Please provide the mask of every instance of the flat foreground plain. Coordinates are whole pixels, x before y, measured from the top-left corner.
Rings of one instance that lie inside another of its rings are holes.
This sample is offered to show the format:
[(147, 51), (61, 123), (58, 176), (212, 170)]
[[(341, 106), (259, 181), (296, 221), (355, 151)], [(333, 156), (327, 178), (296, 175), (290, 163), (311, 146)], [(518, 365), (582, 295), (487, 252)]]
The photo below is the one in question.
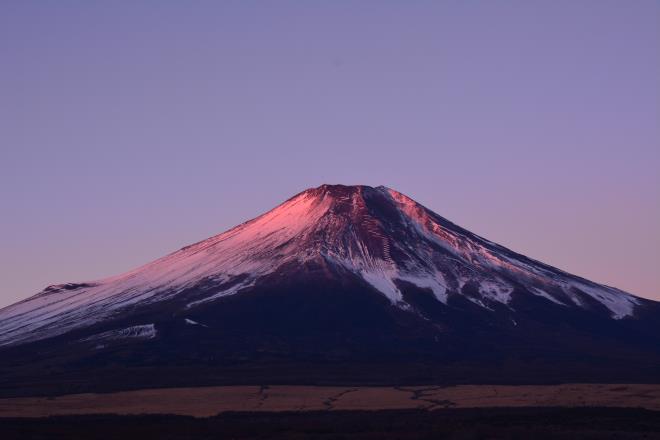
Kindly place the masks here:
[(370, 410), (433, 410), (445, 408), (550, 407), (629, 407), (660, 411), (660, 384), (563, 384), (559, 385), (527, 385), (523, 386), (489, 385), (370, 387), (274, 386), (228, 386), (137, 390), (102, 394), (79, 394), (50, 397), (28, 397), (0, 399), (0, 417), (36, 417), (93, 414), (137, 415), (142, 414), (170, 414), (198, 417), (208, 417), (227, 412), (261, 412), (337, 410), (341, 411)]

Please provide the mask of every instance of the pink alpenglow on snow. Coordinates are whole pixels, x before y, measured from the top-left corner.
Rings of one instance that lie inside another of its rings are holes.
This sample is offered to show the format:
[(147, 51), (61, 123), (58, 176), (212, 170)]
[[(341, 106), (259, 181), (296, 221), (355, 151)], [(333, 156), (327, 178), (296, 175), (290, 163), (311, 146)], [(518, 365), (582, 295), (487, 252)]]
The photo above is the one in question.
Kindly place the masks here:
[[(190, 310), (231, 295), (238, 295), (263, 282), (271, 275), (290, 265), (302, 267), (309, 263), (320, 261), (336, 270), (357, 276), (386, 298), (395, 307), (416, 313), (404, 297), (399, 283), (405, 282), (431, 291), (439, 303), (447, 305), (450, 295), (459, 295), (488, 311), (499, 305), (509, 308), (514, 291), (524, 289), (525, 293), (567, 308), (590, 308), (596, 301), (615, 321), (632, 316), (642, 300), (623, 291), (591, 282), (522, 256), (455, 225), (395, 190), (383, 187), (324, 185), (300, 193), (268, 212), (218, 235), (183, 248), (153, 262), (121, 275), (91, 282), (51, 286), (35, 296), (0, 310), (0, 345), (15, 344), (54, 336), (110, 318), (132, 307), (171, 300), (175, 297), (187, 298), (191, 289), (208, 284), (216, 286), (201, 297), (191, 298), (184, 307)], [(126, 334), (140, 337), (156, 334), (139, 326), (137, 331), (129, 330), (106, 334), (103, 338)]]

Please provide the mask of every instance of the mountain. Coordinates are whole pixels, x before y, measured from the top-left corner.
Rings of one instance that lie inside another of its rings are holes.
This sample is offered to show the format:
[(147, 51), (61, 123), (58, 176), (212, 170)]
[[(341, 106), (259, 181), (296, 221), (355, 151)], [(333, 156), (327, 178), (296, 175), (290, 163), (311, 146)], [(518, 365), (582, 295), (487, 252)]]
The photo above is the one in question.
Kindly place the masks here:
[(189, 246), (122, 275), (96, 281), (49, 286), (37, 295), (0, 310), (0, 388), (9, 394), (80, 391), (216, 383), (441, 383), (474, 382), (539, 383), (562, 381), (658, 381), (660, 377), (660, 304), (578, 277), (509, 250), (457, 226), (397, 191), (384, 187), (325, 185), (301, 192), (265, 214), (218, 235)]

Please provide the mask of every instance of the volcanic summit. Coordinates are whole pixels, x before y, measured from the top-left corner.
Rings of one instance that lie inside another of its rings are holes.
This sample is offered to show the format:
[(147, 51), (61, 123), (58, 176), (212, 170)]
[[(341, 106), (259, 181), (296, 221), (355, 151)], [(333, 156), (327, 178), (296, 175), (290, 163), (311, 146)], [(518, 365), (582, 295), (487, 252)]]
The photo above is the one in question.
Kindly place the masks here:
[[(100, 280), (49, 286), (35, 296), (0, 310), (0, 353), (6, 352), (0, 367), (11, 374), (11, 365), (25, 358), (33, 363), (32, 374), (47, 371), (58, 377), (83, 383), (83, 389), (115, 388), (98, 374), (110, 363), (125, 374), (151, 372), (140, 380), (153, 384), (233, 382), (236, 370), (250, 371), (255, 380), (406, 382), (411, 381), (466, 381), (469, 374), (481, 381), (625, 380), (635, 377), (657, 378), (660, 357), (658, 303), (570, 274), (517, 253), (459, 227), (401, 193), (386, 187), (324, 185), (299, 193), (263, 215), (124, 274)], [(197, 372), (187, 381), (178, 374)]]

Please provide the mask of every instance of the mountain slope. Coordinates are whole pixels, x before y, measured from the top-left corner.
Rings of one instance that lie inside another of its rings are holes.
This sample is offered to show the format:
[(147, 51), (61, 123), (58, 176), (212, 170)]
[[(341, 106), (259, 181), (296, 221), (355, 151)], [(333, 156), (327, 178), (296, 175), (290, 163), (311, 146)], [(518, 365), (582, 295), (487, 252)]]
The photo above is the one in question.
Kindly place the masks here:
[[(31, 298), (0, 310), (0, 346), (24, 360), (27, 353), (44, 366), (63, 365), (74, 360), (89, 367), (127, 355), (132, 364), (154, 368), (175, 360), (191, 365), (206, 364), (260, 365), (275, 362), (326, 364), (334, 359), (354, 363), (422, 362), (426, 363), (469, 362), (479, 369), (492, 360), (545, 363), (558, 378), (582, 357), (593, 363), (609, 362), (612, 366), (642, 358), (652, 372), (658, 355), (658, 304), (569, 274), (516, 253), (458, 227), (400, 193), (384, 187), (325, 185), (300, 193), (265, 214), (221, 234), (192, 245), (125, 274), (93, 282), (51, 286)], [(634, 367), (623, 370), (621, 377), (635, 375)]]

